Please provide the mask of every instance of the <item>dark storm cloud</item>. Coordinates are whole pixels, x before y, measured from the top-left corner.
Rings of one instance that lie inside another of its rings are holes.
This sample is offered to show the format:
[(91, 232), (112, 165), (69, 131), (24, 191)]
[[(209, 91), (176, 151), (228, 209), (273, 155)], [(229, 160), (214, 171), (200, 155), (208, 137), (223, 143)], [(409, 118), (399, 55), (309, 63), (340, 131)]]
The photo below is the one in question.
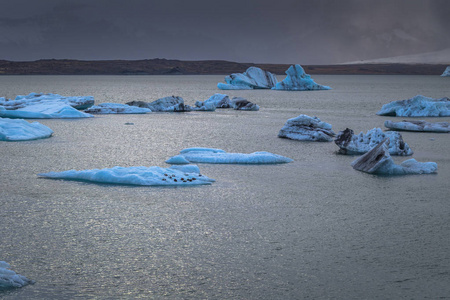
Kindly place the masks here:
[(99, 0), (95, 1), (79, 0), (32, 0), (2, 0), (2, 15), (0, 19), (0, 59), (21, 60), (31, 60), (43, 58), (112, 59), (170, 58), (195, 60), (206, 59), (222, 59), (246, 62), (301, 63), (332, 63), (433, 51), (450, 47), (448, 12), (450, 8), (450, 1), (444, 0), (357, 0), (335, 1), (330, 0), (314, 1), (284, 0), (274, 1), (252, 0), (231, 0), (224, 2), (197, 0), (188, 1), (172, 0), (159, 1), (129, 0)]

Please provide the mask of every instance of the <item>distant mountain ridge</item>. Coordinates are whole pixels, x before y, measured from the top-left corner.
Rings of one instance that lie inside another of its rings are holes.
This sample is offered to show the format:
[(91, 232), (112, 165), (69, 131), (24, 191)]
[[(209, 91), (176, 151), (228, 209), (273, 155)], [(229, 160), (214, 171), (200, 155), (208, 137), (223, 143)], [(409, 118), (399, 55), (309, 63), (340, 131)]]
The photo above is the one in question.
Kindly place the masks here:
[[(241, 63), (218, 60), (190, 61), (159, 59), (133, 60), (93, 60), (45, 59), (46, 60), (28, 61), (23, 62), (0, 60), (0, 75), (227, 75), (233, 73), (241, 73), (251, 66), (255, 66), (278, 75), (284, 75), (290, 64), (267, 64)], [(448, 64), (398, 64), (386, 63), (380, 64), (369, 63), (363, 64), (321, 65), (302, 65), (308, 74), (397, 74), (420, 75), (440, 75), (446, 68)]]

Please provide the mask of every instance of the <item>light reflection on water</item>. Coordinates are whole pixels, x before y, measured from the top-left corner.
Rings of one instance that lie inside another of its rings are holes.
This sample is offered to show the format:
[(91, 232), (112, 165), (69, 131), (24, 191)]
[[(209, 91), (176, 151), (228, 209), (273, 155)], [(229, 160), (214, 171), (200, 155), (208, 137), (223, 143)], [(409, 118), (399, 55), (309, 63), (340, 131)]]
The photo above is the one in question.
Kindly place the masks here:
[[(102, 115), (87, 120), (39, 120), (56, 132), (52, 138), (36, 141), (0, 144), (1, 260), (7, 261), (16, 272), (36, 281), (34, 285), (0, 294), (8, 299), (83, 298), (217, 298), (221, 299), (376, 298), (433, 298), (449, 296), (450, 262), (448, 183), (450, 177), (449, 134), (401, 133), (415, 153), (413, 157), (420, 161), (436, 161), (439, 169), (436, 175), (396, 177), (379, 177), (354, 171), (349, 164), (356, 157), (337, 155), (335, 143), (305, 143), (277, 138), (277, 133), (287, 119), (303, 113), (316, 116), (333, 125), (334, 132), (350, 127), (356, 132), (382, 127), (387, 118), (374, 115), (385, 102), (409, 98), (417, 94), (438, 98), (450, 95), (449, 79), (436, 76), (313, 76), (317, 83), (331, 86), (334, 90), (310, 92), (248, 91), (225, 91), (229, 96), (242, 96), (262, 107), (259, 112), (241, 112), (226, 110), (172, 114), (158, 113), (143, 115)], [(219, 148), (232, 152), (268, 151), (293, 158), (294, 163), (272, 166), (200, 165), (201, 172), (217, 181), (211, 185), (188, 188), (162, 188), (101, 185), (79, 182), (41, 179), (35, 175), (42, 172), (122, 166), (166, 166), (165, 160), (185, 148), (197, 146)], [(138, 100), (151, 101), (170, 95), (182, 96), (188, 105), (217, 93), (216, 83), (223, 80), (223, 76), (1, 76), (3, 95), (10, 98), (31, 92), (51, 92), (66, 95), (93, 95), (98, 103)], [(399, 163), (407, 158), (394, 158)]]

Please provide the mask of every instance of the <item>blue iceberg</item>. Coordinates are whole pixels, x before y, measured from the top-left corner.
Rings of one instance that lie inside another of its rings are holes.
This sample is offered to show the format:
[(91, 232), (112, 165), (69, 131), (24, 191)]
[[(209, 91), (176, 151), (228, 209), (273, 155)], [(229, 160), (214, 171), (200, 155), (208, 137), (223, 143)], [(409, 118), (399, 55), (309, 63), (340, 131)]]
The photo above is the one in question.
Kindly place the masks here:
[(398, 175), (421, 174), (429, 174), (437, 172), (437, 164), (434, 162), (418, 162), (414, 159), (410, 159), (403, 162), (399, 165), (395, 164), (390, 155), (388, 145), (389, 141), (388, 137), (371, 150), (362, 156), (352, 162), (352, 167), (356, 170), (368, 173), (380, 175)]
[(86, 113), (97, 114), (144, 114), (152, 111), (148, 108), (139, 107), (135, 106), (131, 106), (126, 104), (112, 103), (101, 103), (103, 104), (95, 105), (85, 110)]
[(393, 101), (389, 103), (382, 106), (381, 110), (377, 112), (377, 115), (388, 116), (416, 117), (446, 117), (450, 116), (450, 99), (446, 97), (439, 99), (435, 99), (427, 97), (420, 95), (418, 95), (410, 99)]
[(278, 137), (283, 138), (287, 138), (295, 140), (306, 141), (331, 142), (333, 137), (335, 134), (332, 130), (332, 125), (328, 123), (322, 121), (317, 117), (311, 117), (307, 115), (302, 114), (294, 118), (288, 119), (284, 126), (279, 131)]
[(18, 119), (0, 118), (0, 141), (21, 141), (32, 140), (50, 137), (54, 132), (48, 127), (42, 124), (35, 122), (30, 123), (22, 119)]
[(167, 160), (166, 163), (173, 164), (198, 163), (223, 164), (271, 164), (288, 163), (293, 161), (292, 159), (279, 155), (266, 152), (256, 152), (248, 154), (240, 153), (228, 153), (220, 149), (197, 147), (199, 148), (188, 148), (179, 152), (181, 153)]
[(270, 89), (274, 87), (277, 82), (277, 79), (275, 75), (267, 71), (265, 71), (257, 67), (250, 67), (243, 73), (234, 73), (230, 75), (225, 77), (225, 83), (218, 83), (218, 88), (222, 90), (231, 90), (266, 89)]
[(46, 93), (48, 94), (40, 93), (31, 93), (27, 95), (18, 95), (14, 100), (2, 98), (0, 98), (0, 106), (5, 106), (5, 109), (12, 110), (23, 108), (27, 106), (42, 102), (54, 102), (56, 101), (65, 103), (79, 110), (83, 110), (88, 108), (94, 104), (94, 98), (91, 96), (72, 96), (66, 97), (58, 94)]
[(92, 115), (82, 112), (63, 102), (55, 101), (47, 101), (45, 102), (40, 102), (20, 108), (13, 110), (6, 109), (4, 106), (0, 106), (0, 117), (13, 118), (38, 119), (61, 118), (84, 118), (93, 117)]
[(189, 165), (190, 166), (176, 166), (168, 168), (163, 168), (155, 166), (149, 167), (142, 166), (138, 167), (115, 167), (111, 168), (83, 170), (80, 171), (72, 170), (57, 172), (42, 173), (37, 176), (55, 179), (61, 179), (112, 184), (137, 185), (146, 186), (179, 186), (202, 185), (208, 185), (215, 181), (215, 180), (202, 175), (198, 167)]
[(450, 66), (448, 66), (444, 71), (442, 75), (440, 76), (445, 77), (450, 77)]
[(20, 275), (9, 269), (10, 265), (4, 261), (0, 261), (0, 290), (4, 289), (13, 288), (17, 288), (25, 286), (25, 285), (34, 283), (35, 282), (29, 279), (24, 276)]
[(314, 82), (310, 75), (306, 74), (304, 70), (300, 65), (296, 64), (289, 67), (286, 72), (287, 76), (283, 81), (276, 83), (275, 87), (271, 88), (274, 90), (302, 91), (309, 90), (327, 90), (331, 89), (330, 87), (321, 85)]

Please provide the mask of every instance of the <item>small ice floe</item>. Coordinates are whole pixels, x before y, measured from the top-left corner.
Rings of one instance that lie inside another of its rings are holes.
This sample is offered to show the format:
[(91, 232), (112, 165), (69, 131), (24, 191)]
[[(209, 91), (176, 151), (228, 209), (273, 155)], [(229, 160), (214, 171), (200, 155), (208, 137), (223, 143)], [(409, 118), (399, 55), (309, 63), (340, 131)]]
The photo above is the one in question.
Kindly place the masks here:
[(218, 83), (218, 88), (222, 90), (229, 90), (262, 89), (270, 89), (274, 87), (277, 82), (276, 76), (268, 71), (265, 71), (257, 67), (250, 67), (243, 73), (234, 73), (230, 75), (225, 77), (225, 83)]
[(149, 103), (142, 101), (132, 101), (125, 104), (132, 106), (137, 106), (143, 108), (147, 108), (154, 112), (183, 112), (187, 111), (185, 107), (183, 98), (176, 96), (170, 96), (168, 97), (164, 97)]
[(35, 122), (30, 123), (22, 119), (17, 119), (1, 118), (0, 116), (0, 141), (22, 141), (39, 139), (46, 138), (50, 137), (54, 132), (48, 127), (42, 124)]
[(389, 103), (382, 106), (381, 110), (377, 112), (377, 115), (388, 116), (417, 117), (443, 117), (450, 116), (450, 99), (446, 97), (439, 99), (435, 99), (427, 97), (420, 95), (418, 95), (410, 99), (393, 101)]
[(137, 185), (148, 186), (177, 186), (200, 185), (208, 185), (216, 180), (207, 177), (201, 174), (199, 168), (196, 166), (187, 165), (189, 166), (176, 166), (168, 168), (163, 168), (155, 166), (149, 167), (140, 166), (140, 167), (117, 167), (102, 169), (80, 170), (82, 171), (71, 170), (59, 172), (39, 173), (38, 176), (55, 179), (61, 179), (112, 184)]
[(48, 93), (47, 94), (41, 93), (31, 93), (28, 95), (19, 95), (13, 100), (2, 98), (0, 98), (0, 106), (4, 106), (8, 110), (13, 110), (21, 108), (43, 102), (62, 102), (71, 106), (79, 110), (83, 110), (88, 108), (94, 104), (94, 98), (91, 96), (73, 96), (67, 97), (56, 94)]
[(256, 152), (248, 154), (240, 153), (228, 153), (221, 149), (205, 148), (198, 147), (200, 148), (188, 148), (179, 152), (181, 153), (167, 160), (166, 163), (173, 164), (199, 163), (222, 164), (271, 164), (288, 163), (293, 161), (292, 159), (279, 155), (266, 152)]
[(152, 111), (148, 108), (145, 108), (123, 104), (115, 103), (101, 103), (103, 104), (95, 105), (85, 110), (86, 113), (97, 114), (144, 114)]
[(260, 107), (244, 98), (240, 97), (233, 97), (233, 98), (230, 103), (231, 107), (235, 110), (252, 111), (258, 111)]
[(63, 102), (55, 101), (47, 101), (33, 104), (25, 107), (12, 110), (7, 110), (4, 106), (0, 106), (0, 117), (14, 118), (35, 119), (65, 118), (82, 118), (93, 117), (93, 115), (82, 112)]
[(388, 147), (389, 139), (387, 138), (371, 150), (362, 156), (352, 162), (352, 166), (355, 170), (380, 175), (396, 175), (419, 174), (428, 174), (437, 172), (437, 164), (434, 162), (425, 162), (427, 163), (418, 162), (414, 159), (410, 159), (403, 162), (399, 165), (395, 164), (390, 155)]
[(286, 72), (287, 76), (283, 81), (276, 83), (275, 87), (271, 88), (274, 90), (284, 90), (295, 91), (316, 90), (327, 90), (331, 89), (330, 87), (321, 85), (314, 82), (310, 75), (306, 74), (304, 70), (300, 65), (296, 64), (297, 65), (291, 65)]
[(356, 136), (352, 130), (348, 128), (338, 133), (335, 140), (336, 145), (340, 147), (339, 153), (344, 154), (362, 154), (367, 152), (387, 138), (389, 139), (389, 153), (392, 155), (397, 155), (406, 156), (414, 154), (407, 143), (404, 142), (402, 136), (399, 132), (393, 131), (384, 133), (380, 128), (374, 128), (370, 130), (365, 134), (362, 132)]
[(447, 67), (444, 71), (441, 76), (444, 77), (450, 77), (450, 66), (447, 66)]
[(312, 117), (302, 114), (297, 117), (289, 119), (281, 129), (279, 132), (278, 137), (291, 139), (303, 141), (309, 141), (330, 142), (335, 135), (335, 134), (331, 129), (332, 125), (322, 121), (316, 117)]
[(34, 283), (35, 282), (27, 278), (26, 277), (16, 273), (14, 271), (10, 270), (10, 265), (4, 261), (0, 261), (0, 290), (4, 289), (13, 288), (17, 288), (25, 286), (25, 285)]
[(387, 119), (384, 124), (385, 127), (390, 129), (397, 130), (409, 131), (428, 132), (434, 132), (445, 133), (450, 132), (450, 122), (427, 122), (423, 120), (417, 121), (410, 121), (404, 120), (400, 122), (394, 122)]
[(230, 108), (231, 106), (230, 99), (228, 95), (224, 94), (216, 93), (208, 99), (204, 101), (196, 101), (194, 105), (198, 108), (202, 108), (203, 107), (208, 108), (212, 107), (217, 108)]

